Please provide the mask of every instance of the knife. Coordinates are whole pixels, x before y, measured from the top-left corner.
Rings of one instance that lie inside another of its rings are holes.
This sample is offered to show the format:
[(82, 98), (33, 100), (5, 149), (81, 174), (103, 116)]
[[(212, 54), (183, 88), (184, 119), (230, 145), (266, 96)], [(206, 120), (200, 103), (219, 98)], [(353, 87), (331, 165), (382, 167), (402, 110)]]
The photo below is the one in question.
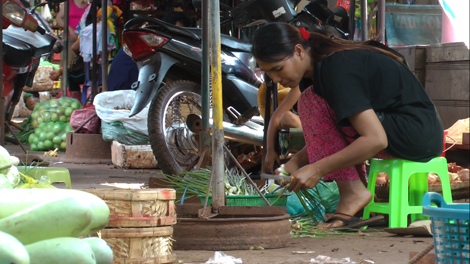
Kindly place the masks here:
[(262, 173), (261, 172), (260, 177), (264, 179), (268, 179), (279, 180), (284, 181), (289, 183), (291, 180), (291, 176), (279, 175), (270, 174), (266, 173)]

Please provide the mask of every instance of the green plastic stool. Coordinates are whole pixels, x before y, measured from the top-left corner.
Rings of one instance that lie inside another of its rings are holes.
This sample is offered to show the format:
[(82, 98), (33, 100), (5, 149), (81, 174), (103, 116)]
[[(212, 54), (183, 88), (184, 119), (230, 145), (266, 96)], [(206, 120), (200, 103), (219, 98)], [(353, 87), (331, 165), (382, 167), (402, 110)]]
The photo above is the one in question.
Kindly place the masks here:
[(68, 169), (66, 168), (54, 167), (39, 167), (27, 166), (29, 167), (23, 166), (17, 166), (18, 170), (23, 173), (37, 180), (39, 180), (41, 176), (45, 175), (49, 177), (51, 183), (57, 182), (61, 182), (65, 183), (67, 189), (72, 189), (71, 182), (70, 174)]
[(441, 181), (442, 191), (444, 200), (448, 203), (452, 203), (451, 191), (446, 158), (442, 157), (437, 157), (427, 162), (417, 162), (401, 159), (372, 159), (369, 174), (368, 184), (367, 188), (371, 192), (373, 197), (375, 196), (375, 184), (377, 176), (379, 172), (386, 172), (390, 179), (389, 203), (379, 203), (372, 200), (364, 209), (363, 219), (368, 219), (371, 212), (375, 212), (389, 215), (389, 228), (408, 227), (408, 215), (411, 215), (411, 222), (418, 218), (421, 219), (428, 219), (422, 215), (422, 202), (424, 194), (428, 191), (428, 184), (427, 175), (431, 172), (438, 174)]

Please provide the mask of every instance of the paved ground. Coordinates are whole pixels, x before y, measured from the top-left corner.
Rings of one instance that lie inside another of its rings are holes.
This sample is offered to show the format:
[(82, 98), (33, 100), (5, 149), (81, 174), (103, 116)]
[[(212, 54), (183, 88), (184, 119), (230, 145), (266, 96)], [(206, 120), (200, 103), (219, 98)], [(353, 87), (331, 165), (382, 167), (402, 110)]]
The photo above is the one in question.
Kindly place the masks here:
[[(280, 249), (252, 250), (229, 251), (223, 252), (227, 255), (242, 259), (243, 263), (309, 263), (312, 258), (322, 255), (338, 258), (348, 258), (358, 263), (407, 263), (410, 252), (421, 252), (433, 239), (429, 237), (402, 237), (389, 234), (378, 228), (380, 232), (374, 231), (368, 231), (363, 234), (353, 233), (349, 235), (336, 235), (322, 236), (315, 238), (292, 238), (288, 247)], [(65, 153), (60, 153), (58, 158), (47, 158), (50, 167), (64, 167), (70, 170), (73, 189), (106, 188), (140, 188), (148, 186), (148, 177), (157, 177), (161, 175), (159, 170), (127, 170), (116, 167), (112, 164), (83, 164), (78, 160), (74, 163), (65, 163)], [(214, 256), (214, 251), (176, 251), (178, 263), (204, 263)], [(12, 155), (19, 155), (24, 154), (19, 146), (7, 145), (6, 147)], [(54, 184), (61, 189), (66, 186), (59, 184)], [(43, 152), (37, 152), (32, 154), (42, 156)]]

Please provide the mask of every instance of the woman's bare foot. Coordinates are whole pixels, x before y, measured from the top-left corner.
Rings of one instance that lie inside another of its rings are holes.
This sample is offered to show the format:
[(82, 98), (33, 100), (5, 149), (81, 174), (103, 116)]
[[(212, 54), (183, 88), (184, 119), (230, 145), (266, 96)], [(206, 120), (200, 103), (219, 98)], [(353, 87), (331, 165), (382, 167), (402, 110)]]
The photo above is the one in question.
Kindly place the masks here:
[[(371, 201), (372, 197), (371, 193), (369, 192), (360, 179), (352, 181), (338, 181), (337, 183), (340, 194), (340, 199), (336, 208), (336, 212), (353, 216), (362, 209)], [(337, 228), (341, 227), (345, 225), (345, 223), (339, 220), (331, 220), (333, 221), (318, 224), (318, 227), (323, 228)]]

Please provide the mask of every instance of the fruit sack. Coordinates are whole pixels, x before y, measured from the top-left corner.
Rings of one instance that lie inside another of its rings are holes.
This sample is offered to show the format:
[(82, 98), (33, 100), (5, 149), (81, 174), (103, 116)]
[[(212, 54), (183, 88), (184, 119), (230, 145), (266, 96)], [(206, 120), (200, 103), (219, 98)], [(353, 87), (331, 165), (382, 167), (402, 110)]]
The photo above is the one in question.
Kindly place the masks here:
[(38, 151), (40, 150), (45, 151), (59, 149), (57, 150), (66, 151), (66, 134), (73, 131), (69, 123), (61, 122), (54, 122), (50, 121), (40, 123), (36, 129), (35, 127), (34, 133), (29, 136), (28, 141), (30, 145), (30, 149), (33, 151)]
[(96, 109), (96, 113), (101, 120), (109, 124), (117, 121), (122, 122), (125, 128), (131, 131), (146, 135), (148, 135), (147, 126), (147, 120), (149, 108), (149, 104), (140, 112), (134, 116), (130, 117), (130, 111), (131, 107), (134, 103), (135, 94), (135, 90), (120, 90), (122, 91), (103, 92), (95, 96), (93, 103)]
[(65, 98), (63, 97), (58, 99), (53, 99), (36, 104), (32, 114), (32, 124), (33, 128), (37, 128), (41, 123), (50, 121), (55, 122), (69, 122), (73, 111), (78, 109), (82, 109), (83, 107), (80, 102), (76, 99), (72, 98)]

